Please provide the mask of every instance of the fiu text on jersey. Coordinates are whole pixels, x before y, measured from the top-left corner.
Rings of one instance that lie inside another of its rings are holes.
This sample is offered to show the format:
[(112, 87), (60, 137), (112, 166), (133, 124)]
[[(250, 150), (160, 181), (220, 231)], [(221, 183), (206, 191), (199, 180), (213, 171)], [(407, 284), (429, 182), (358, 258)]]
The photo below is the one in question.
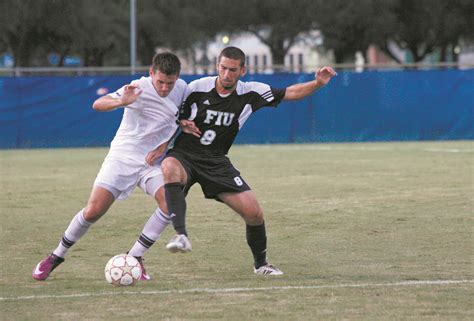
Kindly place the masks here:
[(185, 101), (180, 111), (179, 119), (193, 120), (195, 124), (200, 130), (202, 134), (200, 138), (183, 133), (178, 136), (174, 144), (175, 149), (201, 156), (217, 157), (226, 155), (241, 128), (251, 114), (263, 107), (268, 106), (276, 107), (281, 101), (285, 95), (285, 89), (275, 89), (266, 84), (255, 82), (245, 82), (239, 81), (235, 91), (225, 97), (218, 94), (215, 87), (217, 76), (202, 78), (194, 81), (189, 84), (191, 92)]

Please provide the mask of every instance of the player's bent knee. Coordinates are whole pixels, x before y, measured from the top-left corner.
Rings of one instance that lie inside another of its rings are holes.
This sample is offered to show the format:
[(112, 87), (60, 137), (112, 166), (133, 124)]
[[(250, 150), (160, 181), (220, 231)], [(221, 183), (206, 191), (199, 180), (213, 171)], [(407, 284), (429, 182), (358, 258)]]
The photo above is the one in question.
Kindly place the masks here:
[(245, 213), (241, 214), (242, 217), (248, 225), (258, 225), (263, 224), (264, 220), (263, 213), (260, 207), (256, 207), (249, 210), (245, 211)]
[(100, 219), (105, 213), (106, 209), (102, 208), (104, 207), (97, 204), (88, 204), (85, 208), (83, 214), (85, 220), (91, 223), (93, 223)]
[(161, 169), (165, 178), (168, 178), (173, 175), (176, 171), (176, 162), (174, 159), (170, 158), (165, 158), (161, 164)]
[(182, 182), (186, 180), (186, 174), (184, 170), (184, 169), (179, 161), (171, 157), (168, 157), (163, 161), (161, 165), (161, 169), (163, 173), (164, 179), (166, 183), (175, 182)]

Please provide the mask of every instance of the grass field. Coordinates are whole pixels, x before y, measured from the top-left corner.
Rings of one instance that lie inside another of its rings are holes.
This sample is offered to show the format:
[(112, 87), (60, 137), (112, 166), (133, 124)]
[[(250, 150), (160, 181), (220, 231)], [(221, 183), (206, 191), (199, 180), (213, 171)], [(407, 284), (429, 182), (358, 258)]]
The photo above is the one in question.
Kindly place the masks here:
[(0, 320), (474, 320), (474, 277), (473, 194), (474, 145), (472, 141), (442, 142), (237, 146), (232, 149), (231, 158), (258, 196), (266, 216), (270, 260), (286, 273), (280, 277), (261, 277), (253, 274), (251, 255), (245, 241), (245, 229), (242, 220), (223, 205), (203, 198), (199, 187), (195, 185), (188, 198), (188, 227), (194, 251), (185, 255), (168, 253), (163, 245), (172, 235), (171, 227), (147, 254), (145, 264), (153, 279), (130, 288), (114, 288), (105, 282), (103, 268), (110, 257), (130, 248), (154, 208), (154, 202), (138, 190), (126, 201), (117, 203), (71, 250), (65, 261), (46, 282), (36, 282), (30, 277), (34, 265), (55, 247), (72, 216), (85, 204), (93, 181), (107, 149), (0, 150), (0, 206), (1, 214)]

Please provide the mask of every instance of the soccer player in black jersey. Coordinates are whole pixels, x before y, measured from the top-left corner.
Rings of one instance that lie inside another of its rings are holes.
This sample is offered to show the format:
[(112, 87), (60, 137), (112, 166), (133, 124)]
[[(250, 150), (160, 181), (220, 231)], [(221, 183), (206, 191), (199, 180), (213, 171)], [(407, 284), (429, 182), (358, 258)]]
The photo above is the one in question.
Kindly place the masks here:
[(166, 247), (173, 252), (186, 252), (192, 250), (185, 227), (185, 217), (186, 207), (185, 196), (192, 185), (196, 182), (200, 184), (206, 198), (216, 199), (226, 204), (243, 218), (246, 224), (246, 232), (247, 242), (254, 257), (254, 272), (258, 274), (279, 275), (284, 273), (266, 261), (267, 241), (263, 212), (253, 192), (226, 155), (239, 131), (250, 115), (266, 105), (275, 107), (283, 100), (296, 100), (306, 97), (327, 84), (336, 73), (331, 67), (320, 68), (316, 73), (316, 80), (297, 84), (281, 89), (273, 88), (266, 84), (257, 82), (243, 82), (238, 79), (246, 74), (245, 55), (238, 47), (227, 47), (219, 55), (217, 64), (218, 76), (201, 78), (189, 84), (191, 92), (182, 106), (179, 117), (180, 124), (183, 131), (177, 137), (172, 148), (162, 163), (165, 185), (165, 195), (170, 215), (177, 234), (170, 240)]

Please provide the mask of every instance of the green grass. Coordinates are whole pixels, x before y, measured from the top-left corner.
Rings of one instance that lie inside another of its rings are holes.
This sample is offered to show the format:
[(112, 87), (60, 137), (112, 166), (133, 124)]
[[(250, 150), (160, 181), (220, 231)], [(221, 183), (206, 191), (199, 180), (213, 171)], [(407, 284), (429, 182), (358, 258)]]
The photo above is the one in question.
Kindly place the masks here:
[[(269, 243), (269, 259), (286, 273), (281, 277), (262, 277), (253, 275), (251, 254), (246, 244), (244, 222), (223, 205), (203, 198), (199, 187), (195, 186), (188, 197), (188, 227), (194, 251), (185, 255), (167, 253), (163, 244), (173, 235), (170, 228), (146, 255), (146, 266), (153, 279), (131, 288), (115, 288), (108, 285), (103, 276), (103, 268), (110, 257), (130, 248), (154, 208), (154, 202), (138, 189), (128, 200), (117, 203), (71, 250), (65, 261), (46, 282), (36, 282), (30, 277), (34, 265), (56, 246), (72, 216), (85, 205), (93, 181), (107, 149), (0, 150), (0, 258), (0, 320), (474, 320), (473, 209), (474, 181), (474, 147), (472, 141), (447, 142), (234, 146), (230, 157), (255, 191), (265, 212)], [(452, 284), (430, 284), (438, 280), (467, 280)], [(405, 281), (428, 281), (412, 284)]]

